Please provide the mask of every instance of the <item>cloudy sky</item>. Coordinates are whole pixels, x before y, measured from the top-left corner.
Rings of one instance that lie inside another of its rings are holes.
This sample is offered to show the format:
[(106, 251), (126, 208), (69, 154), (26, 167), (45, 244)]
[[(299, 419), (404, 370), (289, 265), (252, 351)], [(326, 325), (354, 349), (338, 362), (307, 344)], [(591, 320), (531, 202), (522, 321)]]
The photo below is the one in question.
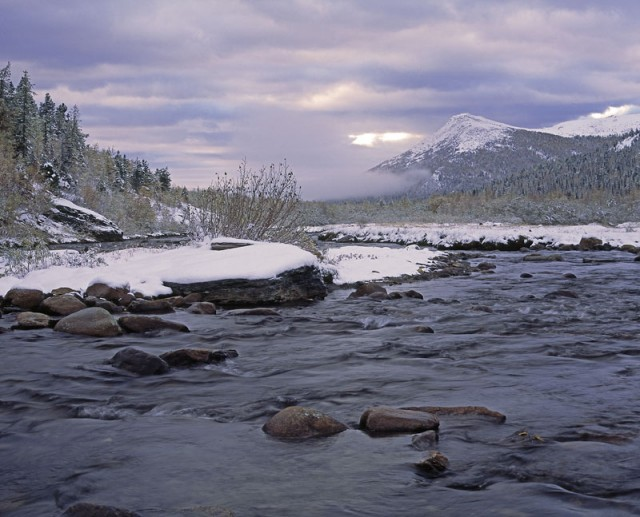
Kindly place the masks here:
[(10, 61), (15, 83), (27, 69), (41, 102), (48, 91), (57, 104), (77, 105), (90, 142), (148, 160), (152, 167), (170, 166), (174, 185), (207, 186), (215, 172), (234, 171), (244, 157), (252, 168), (287, 159), (308, 199), (367, 193), (380, 187), (364, 171), (420, 142), (457, 113), (468, 112), (522, 127), (542, 127), (622, 105), (640, 103), (640, 3), (635, 0), (260, 0), (56, 0), (0, 0), (0, 67)]

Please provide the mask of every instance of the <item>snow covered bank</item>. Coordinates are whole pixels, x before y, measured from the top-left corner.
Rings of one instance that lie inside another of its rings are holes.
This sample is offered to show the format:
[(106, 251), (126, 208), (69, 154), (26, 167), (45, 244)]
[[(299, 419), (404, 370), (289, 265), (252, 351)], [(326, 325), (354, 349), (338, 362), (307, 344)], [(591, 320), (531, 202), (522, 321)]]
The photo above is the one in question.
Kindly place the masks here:
[(0, 294), (4, 294), (13, 287), (33, 288), (48, 292), (58, 287), (68, 287), (83, 291), (94, 282), (100, 282), (113, 286), (128, 286), (132, 292), (139, 292), (146, 296), (170, 295), (172, 291), (163, 282), (192, 283), (231, 279), (244, 279), (251, 280), (272, 278), (286, 271), (306, 266), (318, 266), (318, 259), (312, 254), (292, 245), (271, 243), (255, 243), (251, 245), (222, 251), (212, 251), (210, 247), (211, 241), (167, 250), (136, 248), (100, 254), (106, 264), (95, 267), (78, 267), (56, 266), (31, 272), (23, 278), (8, 276), (0, 278)]
[(595, 237), (616, 248), (626, 244), (640, 247), (640, 223), (626, 223), (613, 227), (595, 224), (571, 226), (511, 225), (496, 223), (479, 223), (475, 224), (434, 224), (412, 225), (376, 225), (372, 224), (362, 225), (329, 225), (311, 229), (314, 233), (335, 234), (332, 239), (347, 242), (353, 237), (359, 242), (379, 243), (416, 244), (427, 245), (439, 248), (451, 248), (463, 243), (480, 242), (506, 244), (511, 241), (517, 241), (522, 237), (531, 242), (531, 245), (542, 245), (555, 248), (565, 245), (578, 245), (582, 237)]

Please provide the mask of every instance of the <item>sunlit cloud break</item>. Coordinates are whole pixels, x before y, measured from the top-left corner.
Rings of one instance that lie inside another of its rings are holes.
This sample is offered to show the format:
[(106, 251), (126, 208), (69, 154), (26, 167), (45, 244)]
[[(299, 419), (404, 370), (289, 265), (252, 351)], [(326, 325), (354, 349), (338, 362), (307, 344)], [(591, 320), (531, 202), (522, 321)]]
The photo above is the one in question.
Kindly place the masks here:
[(600, 113), (591, 113), (588, 118), (599, 119), (606, 118), (614, 116), (619, 116), (636, 113), (640, 113), (640, 106), (635, 105), (631, 104), (616, 107), (612, 106), (609, 107), (604, 111)]
[(369, 147), (373, 147), (378, 144), (383, 143), (393, 143), (413, 139), (418, 139), (422, 138), (422, 135), (404, 132), (385, 132), (383, 133), (365, 133), (354, 135), (348, 135), (352, 140), (351, 144), (355, 145)]

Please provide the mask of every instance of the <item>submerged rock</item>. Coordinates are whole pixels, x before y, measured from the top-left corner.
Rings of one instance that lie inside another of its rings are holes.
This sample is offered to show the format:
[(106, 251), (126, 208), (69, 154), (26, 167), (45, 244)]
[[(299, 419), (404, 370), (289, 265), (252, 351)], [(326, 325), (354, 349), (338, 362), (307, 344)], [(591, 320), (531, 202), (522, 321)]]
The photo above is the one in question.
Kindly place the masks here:
[(175, 311), (172, 305), (169, 301), (161, 299), (150, 300), (142, 299), (135, 299), (127, 306), (127, 310), (132, 313), (171, 313)]
[(187, 367), (202, 364), (218, 363), (224, 361), (229, 358), (239, 357), (237, 351), (232, 349), (211, 351), (212, 350), (186, 348), (160, 354), (160, 358), (167, 362), (172, 367)]
[(334, 435), (347, 429), (347, 426), (331, 417), (316, 410), (299, 406), (291, 406), (282, 410), (273, 416), (263, 427), (263, 431), (272, 436), (280, 438), (293, 438), (302, 439)]
[(55, 326), (53, 330), (61, 332), (98, 337), (112, 337), (120, 334), (121, 330), (116, 320), (107, 310), (97, 307), (86, 308), (64, 317)]
[(142, 517), (138, 513), (115, 507), (84, 502), (74, 504), (65, 510), (62, 517)]
[(409, 432), (413, 433), (431, 430), (436, 430), (440, 427), (438, 417), (427, 412), (407, 409), (399, 409), (385, 406), (369, 407), (362, 415), (360, 421), (360, 428), (371, 433), (396, 433)]
[(412, 439), (412, 446), (419, 450), (426, 450), (431, 448), (438, 440), (438, 435), (434, 430), (429, 430), (413, 436)]
[(169, 364), (161, 358), (153, 354), (148, 353), (133, 347), (128, 347), (121, 350), (114, 355), (108, 363), (117, 368), (141, 375), (152, 375), (166, 373), (169, 369)]
[(499, 423), (502, 423), (506, 421), (506, 416), (499, 412), (491, 410), (483, 406), (420, 406), (418, 407), (407, 407), (402, 409), (424, 412), (438, 416), (476, 416), (489, 418), (494, 420)]
[(216, 315), (216, 307), (214, 303), (208, 302), (194, 302), (187, 308), (187, 312), (195, 314), (208, 315)]

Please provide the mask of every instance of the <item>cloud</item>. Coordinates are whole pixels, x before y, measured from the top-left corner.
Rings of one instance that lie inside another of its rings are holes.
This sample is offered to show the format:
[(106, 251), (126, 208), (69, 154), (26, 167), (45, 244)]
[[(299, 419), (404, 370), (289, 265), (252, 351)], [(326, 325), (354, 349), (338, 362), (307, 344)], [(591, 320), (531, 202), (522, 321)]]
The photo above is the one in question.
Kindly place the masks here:
[(422, 135), (405, 132), (386, 132), (382, 133), (363, 133), (355, 135), (348, 135), (352, 140), (351, 144), (355, 145), (369, 147), (373, 147), (379, 143), (398, 142), (402, 142), (408, 140), (421, 139)]
[(629, 105), (617, 106), (618, 107), (611, 106), (602, 112), (598, 113), (598, 112), (589, 114), (588, 117), (590, 118), (597, 119), (606, 118), (614, 116), (622, 116), (628, 114), (635, 114), (640, 113), (640, 106), (628, 104)]

